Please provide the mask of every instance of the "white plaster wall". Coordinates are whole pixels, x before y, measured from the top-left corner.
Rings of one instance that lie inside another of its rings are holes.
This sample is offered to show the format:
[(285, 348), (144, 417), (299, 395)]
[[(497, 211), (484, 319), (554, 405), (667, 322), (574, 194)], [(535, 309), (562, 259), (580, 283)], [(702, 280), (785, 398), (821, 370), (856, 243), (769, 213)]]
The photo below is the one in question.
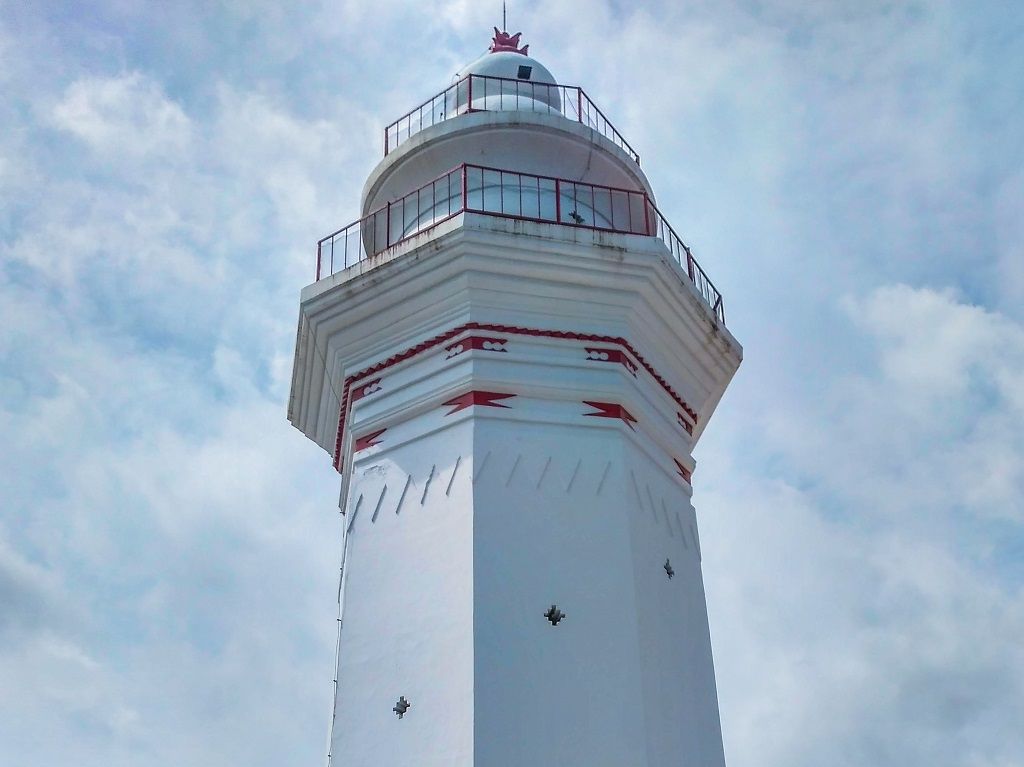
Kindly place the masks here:
[[(641, 438), (623, 444), (626, 468), (626, 505), (630, 513), (630, 538), (633, 563), (637, 631), (641, 639), (640, 666), (650, 767), (677, 767), (690, 764), (705, 767), (724, 767), (724, 757), (706, 604), (704, 595), (697, 524), (688, 489), (678, 479), (652, 463), (645, 452), (638, 449)], [(663, 565), (668, 559), (675, 574), (670, 580)]]
[[(488, 459), (474, 486), (475, 736), (475, 764), (499, 767), (557, 766), (563, 767), (725, 765), (694, 516), (685, 486), (652, 464), (635, 445), (644, 438), (619, 425), (577, 425), (530, 423), (492, 416), (475, 420), (477, 462)], [(567, 615), (555, 628), (541, 614), (553, 602)], [(670, 580), (663, 566), (669, 558), (675, 576)]]
[[(469, 421), (454, 422), (429, 438), (416, 438), (389, 449), (398, 439), (394, 434), (379, 447), (362, 451), (354, 462), (347, 503), (348, 532), (337, 696), (332, 743), (332, 764), (347, 767), (376, 767), (407, 764), (428, 767), (472, 764), (473, 734), (473, 563), (471, 491), (472, 435)], [(439, 413), (429, 413), (407, 426), (421, 433), (438, 426)], [(401, 721), (392, 709), (402, 694), (412, 705)]]
[[(621, 365), (588, 361), (580, 341), (514, 336), (498, 351), (464, 351), (453, 356), (438, 346), (380, 373), (374, 391), (354, 404), (348, 440), (384, 429), (377, 444), (348, 457), (352, 477), (346, 500), (348, 534), (333, 765), (398, 764), (561, 765), (724, 765), (695, 521), (687, 487), (672, 471), (671, 455), (691, 465), (686, 437), (671, 423), (676, 407), (645, 373), (633, 376)], [(468, 389), (514, 393), (503, 408), (476, 406), (454, 413), (442, 403)], [(625, 403), (638, 422), (634, 431), (617, 419), (589, 418), (588, 398)], [(567, 614), (557, 627), (542, 614), (553, 603)], [(413, 706), (400, 721), (391, 708), (402, 694)], [(663, 566), (668, 557), (676, 574), (669, 581)]]
[[(646, 748), (628, 516), (621, 502), (621, 447), (615, 429), (516, 422), (498, 418), (480, 419), (475, 424), (475, 443), (479, 459), (489, 458), (474, 487), (475, 663), (475, 764), (499, 767), (646, 765)], [(542, 613), (554, 602), (567, 616), (553, 627)]]

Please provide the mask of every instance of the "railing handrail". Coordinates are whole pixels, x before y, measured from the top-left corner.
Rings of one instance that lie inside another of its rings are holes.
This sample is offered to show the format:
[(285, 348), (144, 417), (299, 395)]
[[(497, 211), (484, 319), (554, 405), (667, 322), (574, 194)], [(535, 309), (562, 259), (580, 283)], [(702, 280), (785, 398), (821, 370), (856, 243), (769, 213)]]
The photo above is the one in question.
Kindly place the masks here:
[[(318, 248), (323, 243), (335, 237), (346, 230), (387, 209), (389, 202), (366, 214), (359, 219), (323, 237), (317, 242)], [(466, 167), (483, 167), (474, 165), (470, 163), (462, 163), (440, 174), (404, 195), (403, 198), (408, 197), (419, 192), (456, 171)], [(485, 168), (489, 170), (495, 170), (491, 168)]]
[[(601, 117), (615, 135), (622, 137), (622, 135), (600, 108), (590, 97), (582, 87), (579, 87), (580, 93)], [(639, 154), (627, 143), (623, 136), (622, 140), (629, 153), (634, 157), (638, 165), (640, 164)]]
[(609, 186), (596, 183), (580, 181), (522, 171), (518, 171), (471, 163), (464, 163), (437, 177), (440, 178), (457, 169), (462, 167), (509, 174), (564, 183), (601, 189), (613, 192), (620, 192), (633, 195), (642, 195), (647, 196), (644, 192), (618, 187)]
[[(321, 280), (325, 243), (330, 242), (330, 273), (334, 274), (334, 244), (339, 235), (345, 234), (345, 258), (344, 269), (348, 267), (348, 238), (354, 233), (358, 238), (356, 263), (373, 257), (464, 212), (602, 231), (656, 237), (664, 242), (670, 253), (682, 267), (682, 253), (686, 258), (687, 277), (724, 326), (725, 318), (722, 294), (694, 257), (690, 248), (677, 233), (646, 192), (463, 162), (394, 201), (390, 201), (349, 224), (317, 241), (316, 280)], [(612, 194), (626, 195), (629, 224), (628, 228), (615, 228), (613, 208), (611, 226), (600, 226), (594, 209), (594, 223), (583, 223), (581, 219), (571, 222), (562, 220), (561, 202), (563, 185), (607, 192), (611, 203)], [(406, 201), (416, 197), (416, 221), (422, 213), (419, 206), (419, 196), (425, 189), (432, 188), (430, 213), (438, 208), (436, 184), (448, 178), (449, 203), (446, 215), (435, 218), (427, 225), (391, 240), (391, 212), (393, 207), (402, 206), (402, 222), (404, 227)], [(516, 177), (520, 182), (520, 202), (517, 213), (487, 210), (483, 172), (501, 173), (499, 187), (504, 192), (504, 175)], [(522, 209), (522, 183), (523, 178), (553, 182), (555, 213), (554, 219), (541, 216), (539, 204), (540, 186), (536, 187), (538, 198), (538, 216), (527, 215)], [(370, 230), (376, 239), (377, 218), (385, 214), (385, 242), (381, 248), (368, 252), (364, 237)], [(481, 171), (481, 208), (469, 203), (468, 178), (470, 170)], [(643, 200), (643, 230), (633, 228), (631, 198)], [(452, 180), (457, 175), (459, 201), (454, 208), (451, 204)], [(373, 222), (369, 230), (364, 225)]]
[[(716, 300), (713, 304), (708, 301), (715, 313), (724, 324), (725, 320), (723, 298), (721, 293), (693, 255), (690, 248), (677, 233), (665, 217), (653, 202), (649, 202), (651, 208), (671, 235), (686, 254), (689, 268), (695, 269), (701, 276), (703, 282), (706, 282)], [(691, 280), (696, 284), (692, 273), (689, 273)], [(655, 231), (652, 236), (657, 236)]]
[[(533, 89), (542, 88), (549, 90), (555, 89), (566, 93), (575, 92), (578, 96), (575, 122), (586, 124), (581, 107), (583, 100), (587, 103), (607, 126), (612, 135), (605, 137), (618, 145), (639, 165), (641, 157), (581, 86), (546, 83), (499, 76), (470, 73), (465, 75), (395, 120), (388, 124), (384, 129), (384, 152), (385, 156), (391, 151), (390, 134), (395, 131), (395, 146), (402, 142), (400, 128), (402, 122), (408, 120), (455, 88), (456, 110), (454, 114), (446, 113), (435, 121), (432, 114), (430, 125), (421, 125), (415, 132), (463, 114), (490, 110), (473, 107), (472, 84), (473, 80), (493, 81), (514, 83), (518, 86), (529, 86)], [(458, 109), (459, 86), (467, 82), (467, 96), (464, 112)], [(555, 111), (570, 121), (574, 121), (560, 109)], [(411, 126), (405, 140), (414, 135)], [(588, 126), (601, 133), (605, 135), (598, 127)]]
[[(552, 181), (561, 183), (633, 195), (641, 195), (656, 212), (661, 215), (646, 193), (630, 189), (539, 174), (471, 163), (462, 163), (442, 173), (403, 196), (408, 197), (427, 188), (456, 171), (470, 169), (500, 173), (518, 176)], [(318, 246), (350, 228), (381, 212), (386, 210), (390, 203), (386, 203), (351, 223), (321, 238), (317, 242)], [(470, 209), (470, 212), (482, 212), (477, 210)]]
[(431, 103), (448, 91), (456, 87), (467, 79), (468, 75), (454, 82), (403, 115), (385, 127), (385, 133), (397, 125), (403, 120), (411, 116)]

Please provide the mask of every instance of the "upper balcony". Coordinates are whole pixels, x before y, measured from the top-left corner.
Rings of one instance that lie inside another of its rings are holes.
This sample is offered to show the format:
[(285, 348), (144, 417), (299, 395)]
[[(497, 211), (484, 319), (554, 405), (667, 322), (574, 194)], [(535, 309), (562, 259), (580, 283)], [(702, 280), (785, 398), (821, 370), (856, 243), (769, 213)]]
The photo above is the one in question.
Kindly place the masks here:
[(368, 177), (362, 196), (362, 218), (321, 239), (317, 246), (316, 280), (383, 253), (465, 212), (605, 232), (659, 238), (722, 325), (725, 321), (722, 296), (655, 204), (653, 191), (641, 168), (639, 155), (580, 87), (558, 84), (551, 73), (517, 44), (519, 36), (496, 31), (490, 52), (466, 67), (451, 85), (384, 128), (384, 158)]
[(469, 73), (441, 92), (396, 120), (384, 129), (384, 156), (424, 129), (462, 115), (478, 112), (512, 111), (559, 115), (590, 128), (616, 145), (639, 165), (641, 158), (581, 87)]

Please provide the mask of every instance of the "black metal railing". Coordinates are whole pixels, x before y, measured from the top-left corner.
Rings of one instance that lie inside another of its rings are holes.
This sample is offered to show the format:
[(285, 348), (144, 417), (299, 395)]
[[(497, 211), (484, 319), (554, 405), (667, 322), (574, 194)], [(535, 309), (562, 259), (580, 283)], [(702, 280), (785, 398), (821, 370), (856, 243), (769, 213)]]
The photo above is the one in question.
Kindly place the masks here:
[(320, 240), (317, 245), (316, 280), (371, 258), (462, 213), (467, 212), (602, 231), (658, 237), (666, 246), (670, 254), (685, 270), (698, 292), (724, 325), (725, 318), (722, 296), (684, 243), (645, 192), (463, 163), (402, 197), (383, 206)]
[(469, 74), (384, 128), (384, 151), (385, 155), (409, 138), (426, 128), (460, 115), (480, 111), (529, 111), (560, 115), (589, 127), (621, 148), (639, 165), (640, 157), (585, 92), (581, 87), (541, 83), (516, 79)]

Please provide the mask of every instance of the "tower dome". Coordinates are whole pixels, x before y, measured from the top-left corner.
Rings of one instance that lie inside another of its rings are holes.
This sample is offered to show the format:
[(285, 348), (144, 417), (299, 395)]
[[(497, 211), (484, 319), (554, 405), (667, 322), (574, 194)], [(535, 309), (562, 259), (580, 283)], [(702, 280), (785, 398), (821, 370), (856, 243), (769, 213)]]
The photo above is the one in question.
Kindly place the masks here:
[(472, 109), (492, 111), (529, 111), (562, 112), (561, 96), (555, 78), (545, 66), (528, 54), (529, 45), (519, 48), (520, 32), (511, 35), (495, 28), (492, 41), (487, 53), (462, 68), (453, 78), (452, 82), (456, 83), (472, 75), (480, 78), (485, 87), (477, 89), (472, 98)]
[(505, 78), (554, 85), (556, 80), (550, 71), (536, 59), (525, 54), (500, 50), (491, 51), (463, 67), (453, 78), (453, 82), (469, 74)]
[[(534, 219), (547, 220), (558, 216), (563, 201), (567, 211), (603, 228), (616, 228), (611, 219), (627, 217), (630, 231), (641, 229), (645, 220), (643, 200), (654, 201), (654, 193), (639, 164), (639, 157), (580, 86), (559, 84), (545, 65), (529, 55), (529, 45), (520, 45), (521, 33), (510, 34), (496, 29), (487, 52), (462, 68), (447, 88), (384, 128), (384, 157), (368, 177), (362, 193), (363, 216), (398, 205), (401, 213), (382, 224), (376, 221), (363, 226), (363, 248), (375, 252), (380, 244), (407, 237), (449, 216), (454, 206), (468, 204), (462, 188), (481, 206), (501, 204), (506, 195), (517, 200), (521, 196)], [(410, 194), (444, 177), (444, 190), (431, 188), (428, 204)], [(452, 168), (474, 165), (473, 173), (467, 172), (466, 184), (452, 182)], [(579, 200), (578, 183), (595, 185), (603, 191)], [(555, 188), (554, 179), (567, 179), (567, 200)]]

